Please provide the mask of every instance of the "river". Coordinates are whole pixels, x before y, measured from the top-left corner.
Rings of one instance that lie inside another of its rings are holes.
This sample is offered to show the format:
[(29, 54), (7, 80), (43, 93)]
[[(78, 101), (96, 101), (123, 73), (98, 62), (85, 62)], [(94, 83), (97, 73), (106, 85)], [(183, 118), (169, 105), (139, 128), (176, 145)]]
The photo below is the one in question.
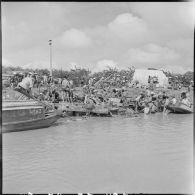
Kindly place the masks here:
[(121, 193), (178, 193), (187, 194), (192, 193), (193, 179), (193, 115), (188, 114), (184, 115), (155, 113), (150, 115), (141, 115), (135, 118), (111, 117), (91, 117), (87, 119), (75, 118), (70, 119), (66, 118), (60, 118), (56, 125), (47, 128), (29, 131), (17, 132), (3, 134), (3, 193), (76, 193), (80, 192), (85, 193), (112, 193), (116, 192)]

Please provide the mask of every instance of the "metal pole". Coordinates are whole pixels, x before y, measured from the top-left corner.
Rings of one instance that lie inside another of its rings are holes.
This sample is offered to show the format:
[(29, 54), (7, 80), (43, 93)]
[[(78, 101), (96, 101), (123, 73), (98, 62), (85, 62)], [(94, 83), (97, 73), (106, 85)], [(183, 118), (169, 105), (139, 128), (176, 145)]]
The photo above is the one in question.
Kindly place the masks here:
[(50, 75), (52, 78), (52, 40), (49, 40), (50, 50)]

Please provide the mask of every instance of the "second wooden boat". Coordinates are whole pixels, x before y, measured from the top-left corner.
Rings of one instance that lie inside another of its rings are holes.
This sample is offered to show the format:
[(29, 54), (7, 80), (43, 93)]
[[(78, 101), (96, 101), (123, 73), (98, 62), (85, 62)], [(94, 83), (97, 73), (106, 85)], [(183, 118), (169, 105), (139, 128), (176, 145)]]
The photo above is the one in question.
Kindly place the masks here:
[(168, 105), (167, 108), (170, 112), (180, 114), (188, 114), (193, 113), (194, 109), (193, 106), (190, 107), (182, 103), (180, 103), (176, 105)]

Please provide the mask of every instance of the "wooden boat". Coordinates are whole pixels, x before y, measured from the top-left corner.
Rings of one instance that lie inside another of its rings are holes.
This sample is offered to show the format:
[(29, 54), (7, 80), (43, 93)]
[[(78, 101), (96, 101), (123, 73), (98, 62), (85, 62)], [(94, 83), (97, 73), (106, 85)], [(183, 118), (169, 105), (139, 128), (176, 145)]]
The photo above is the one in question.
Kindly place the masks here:
[[(17, 100), (13, 98), (20, 97), (23, 95), (16, 91), (12, 91), (4, 96), (3, 95), (2, 108), (2, 132), (5, 133), (9, 132), (18, 131), (28, 130), (41, 128), (50, 126), (57, 121), (57, 120), (60, 116), (57, 112), (53, 111), (46, 112), (45, 107), (44, 105), (39, 102), (24, 96), (22, 100)], [(7, 97), (7, 99), (4, 98)], [(12, 95), (7, 95), (10, 94)]]
[(179, 103), (175, 105), (168, 105), (167, 108), (170, 112), (175, 113), (182, 114), (186, 114), (193, 113), (193, 105), (192, 107), (188, 107), (188, 106), (182, 103)]
[(66, 113), (66, 115), (71, 116), (80, 116), (88, 114), (103, 116), (110, 116), (111, 114), (109, 109), (101, 106), (95, 105), (94, 104), (92, 108), (90, 104), (89, 106), (82, 103), (80, 104), (74, 104), (66, 102), (61, 102), (63, 103), (58, 103), (58, 105), (56, 105), (58, 108), (58, 110), (62, 110), (61, 111)]
[(103, 116), (112, 116), (110, 110), (108, 108), (104, 108), (100, 106), (96, 106), (95, 108), (90, 111), (90, 114), (94, 115)]
[(88, 112), (86, 108), (82, 105), (84, 104), (74, 104), (66, 102), (61, 102), (57, 104), (55, 104), (59, 111), (63, 111), (62, 112), (67, 114), (64, 115), (69, 116), (79, 116), (86, 115), (87, 111)]
[(49, 115), (48, 115), (42, 118), (32, 120), (32, 118), (28, 120), (23, 121), (7, 122), (3, 122), (2, 129), (3, 133), (5, 133), (19, 131), (29, 130), (38, 129), (51, 126), (54, 123), (58, 120), (59, 117), (60, 116), (54, 113)]

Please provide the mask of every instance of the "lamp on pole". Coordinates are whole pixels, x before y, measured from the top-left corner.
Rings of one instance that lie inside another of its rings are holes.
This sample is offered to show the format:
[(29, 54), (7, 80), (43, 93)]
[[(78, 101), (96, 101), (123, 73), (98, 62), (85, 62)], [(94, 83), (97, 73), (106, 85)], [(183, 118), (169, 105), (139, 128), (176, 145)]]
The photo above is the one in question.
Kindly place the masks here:
[(50, 75), (52, 78), (52, 40), (49, 40), (50, 50)]

